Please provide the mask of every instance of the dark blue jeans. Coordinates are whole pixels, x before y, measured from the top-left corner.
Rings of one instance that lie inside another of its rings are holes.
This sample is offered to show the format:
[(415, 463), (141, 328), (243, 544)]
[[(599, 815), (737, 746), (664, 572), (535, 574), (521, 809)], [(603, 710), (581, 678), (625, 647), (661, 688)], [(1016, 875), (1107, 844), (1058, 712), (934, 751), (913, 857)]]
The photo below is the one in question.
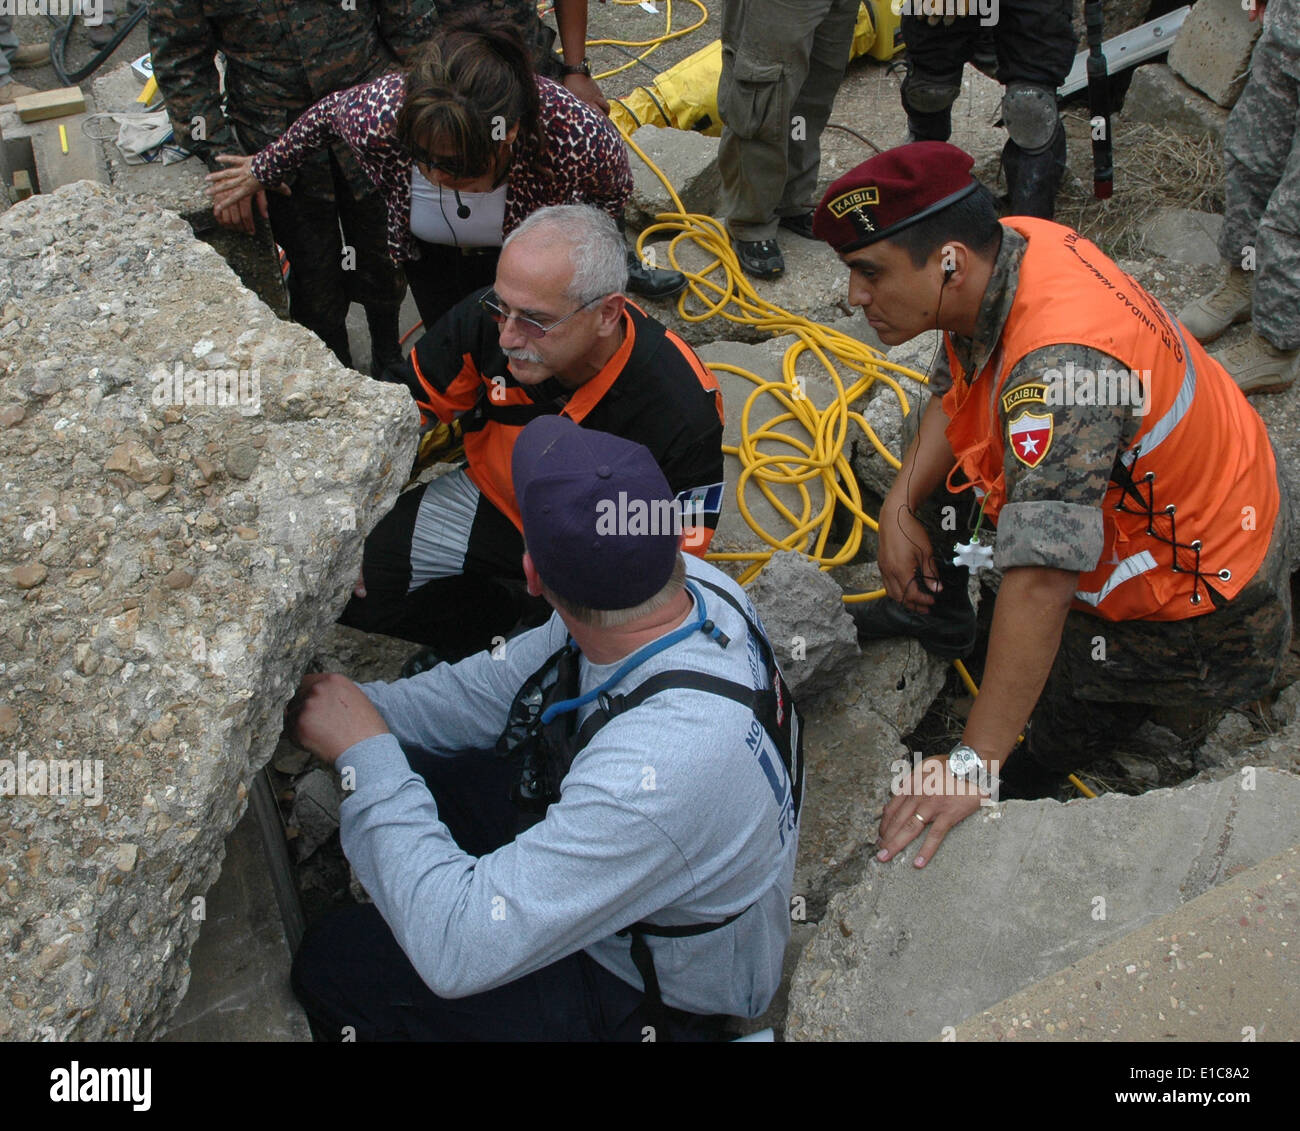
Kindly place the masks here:
[[(644, 1041), (649, 1023), (643, 1009), (641, 991), (613, 975), (581, 951), (508, 984), (460, 999), (441, 999), (424, 984), (373, 904), (326, 915), (309, 929), (293, 962), (292, 988), (308, 1014), (319, 1037), (334, 1041)], [(479, 857), (512, 840), (522, 828), (519, 814), (509, 799), (513, 762), (486, 753), (450, 759), (407, 753), (413, 769), (424, 778), (454, 839), (466, 852)], [(702, 1017), (669, 1010), (670, 1033), (655, 1036), (679, 1041), (718, 1039), (722, 1018)]]

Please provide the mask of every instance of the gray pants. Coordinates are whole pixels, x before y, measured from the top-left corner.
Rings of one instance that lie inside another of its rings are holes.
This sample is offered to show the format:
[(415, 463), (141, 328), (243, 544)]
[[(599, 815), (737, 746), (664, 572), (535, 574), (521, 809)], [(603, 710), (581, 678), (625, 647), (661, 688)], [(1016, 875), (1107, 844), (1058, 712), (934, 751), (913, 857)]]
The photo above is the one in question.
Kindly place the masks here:
[(1220, 254), (1231, 264), (1249, 268), (1252, 248), (1256, 273), (1252, 316), (1256, 331), (1278, 349), (1300, 348), (1300, 0), (1273, 0), (1264, 11), (1264, 29), (1253, 52), (1250, 78), (1229, 117), (1225, 136), (1226, 212), (1219, 243)]
[(718, 154), (722, 188), (720, 209), (734, 238), (754, 242), (775, 237), (779, 217), (803, 214), (813, 209), (820, 157), (820, 138), (846, 67), (859, 5), (857, 0), (724, 0), (722, 22), (723, 61), (718, 94), (719, 110), (724, 126)]

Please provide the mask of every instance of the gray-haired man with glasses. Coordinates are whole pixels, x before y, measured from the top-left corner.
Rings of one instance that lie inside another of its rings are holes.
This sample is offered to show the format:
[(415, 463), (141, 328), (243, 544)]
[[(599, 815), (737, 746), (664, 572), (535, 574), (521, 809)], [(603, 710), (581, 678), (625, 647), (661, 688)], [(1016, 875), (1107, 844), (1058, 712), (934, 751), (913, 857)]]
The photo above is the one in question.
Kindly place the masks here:
[(361, 580), (340, 621), (357, 628), (404, 638), (427, 646), (403, 671), (408, 674), (491, 647), (532, 611), (524, 590), (519, 510), (511, 481), (511, 456), (517, 434), (535, 417), (561, 414), (580, 424), (644, 444), (651, 452), (695, 525), (687, 530), (686, 550), (703, 555), (717, 521), (722, 495), (722, 399), (715, 379), (687, 344), (625, 298), (626, 258), (618, 228), (606, 214), (590, 206), (566, 205), (541, 209), (523, 222), (504, 243), (493, 288), (467, 297), (428, 330), (407, 359), (407, 379), (428, 427), (458, 419), (463, 431), (467, 465), (404, 494), (367, 539)]

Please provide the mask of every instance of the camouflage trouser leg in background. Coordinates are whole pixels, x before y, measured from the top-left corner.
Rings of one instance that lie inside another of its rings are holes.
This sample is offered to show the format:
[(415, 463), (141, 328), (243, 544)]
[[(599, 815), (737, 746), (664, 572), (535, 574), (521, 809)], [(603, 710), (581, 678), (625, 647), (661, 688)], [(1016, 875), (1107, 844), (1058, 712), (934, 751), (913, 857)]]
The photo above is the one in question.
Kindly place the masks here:
[(1250, 78), (1230, 115), (1225, 134), (1226, 215), (1219, 243), (1220, 254), (1229, 264), (1248, 266), (1248, 248), (1253, 248), (1256, 271), (1252, 317), (1256, 331), (1278, 349), (1300, 348), (1300, 0), (1272, 0), (1265, 11), (1265, 26), (1253, 52)]

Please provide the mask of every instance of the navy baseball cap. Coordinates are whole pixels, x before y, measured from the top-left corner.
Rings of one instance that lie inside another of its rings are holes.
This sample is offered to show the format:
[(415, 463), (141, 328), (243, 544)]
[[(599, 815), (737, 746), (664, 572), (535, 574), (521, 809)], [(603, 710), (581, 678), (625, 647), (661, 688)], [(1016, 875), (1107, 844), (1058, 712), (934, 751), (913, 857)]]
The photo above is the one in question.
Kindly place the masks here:
[(523, 525), (524, 542), (537, 571), (549, 589), (574, 604), (600, 610), (633, 608), (660, 591), (669, 581), (678, 555), (682, 523), (678, 505), (662, 471), (647, 447), (611, 434), (581, 427), (565, 416), (549, 415), (532, 420), (519, 435), (512, 454), (512, 478)]

